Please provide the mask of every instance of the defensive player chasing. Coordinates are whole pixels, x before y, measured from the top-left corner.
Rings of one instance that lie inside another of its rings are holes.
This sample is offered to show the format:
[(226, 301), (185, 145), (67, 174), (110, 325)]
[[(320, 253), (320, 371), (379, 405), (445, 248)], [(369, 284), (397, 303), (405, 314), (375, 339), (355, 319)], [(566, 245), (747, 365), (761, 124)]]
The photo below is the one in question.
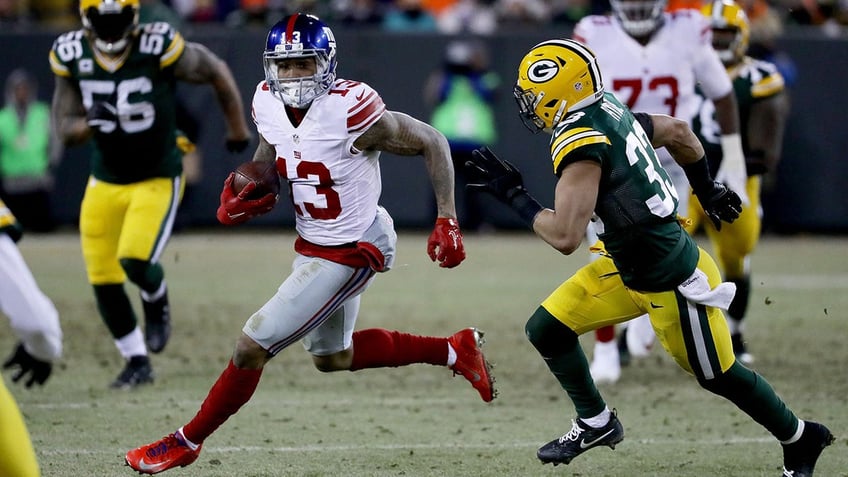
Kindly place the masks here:
[(519, 170), (487, 149), (477, 150), (468, 168), (478, 176), (477, 185), (513, 208), (540, 238), (565, 255), (577, 250), (593, 212), (603, 220), (603, 256), (580, 269), (546, 298), (525, 325), (526, 334), (573, 403), (578, 413), (570, 431), (538, 449), (538, 457), (543, 463), (566, 464), (586, 450), (599, 446), (613, 447), (624, 439), (623, 426), (596, 389), (578, 335), (647, 314), (664, 348), (705, 389), (727, 399), (769, 431), (783, 446), (784, 476), (810, 476), (822, 450), (834, 440), (824, 425), (798, 419), (760, 375), (736, 362), (722, 308), (729, 306), (735, 285), (722, 282), (715, 261), (695, 243), (677, 220), (678, 201), (666, 170), (661, 166), (653, 148), (666, 147), (683, 169), (707, 215), (718, 229), (723, 221), (732, 222), (738, 217), (741, 201), (735, 193), (711, 178), (703, 147), (685, 122), (666, 115), (634, 114), (611, 93), (605, 92), (601, 72), (593, 52), (577, 41), (554, 39), (535, 45), (520, 62), (515, 92), (521, 117), (532, 130), (552, 132), (550, 147), (553, 171), (557, 177), (554, 209), (543, 208), (526, 190)]
[[(6, 205), (0, 199), (0, 311), (9, 318), (12, 329), (19, 341), (12, 353), (3, 364), (3, 369), (13, 369), (12, 382), (22, 381), (28, 389), (35, 384), (42, 385), (50, 377), (54, 362), (62, 355), (62, 332), (57, 311), (51, 300), (41, 291), (15, 242), (20, 238), (22, 228)], [(0, 378), (0, 477), (38, 477), (40, 473), (36, 456), (24, 420), (12, 395)]]
[[(595, 51), (609, 89), (632, 110), (667, 115), (690, 122), (701, 101), (696, 92), (696, 86), (714, 102), (720, 134), (720, 141), (725, 159), (715, 177), (742, 198), (743, 205), (747, 206), (745, 166), (738, 122), (738, 109), (730, 80), (718, 56), (711, 46), (709, 24), (697, 11), (686, 10), (664, 13), (667, 0), (610, 0), (613, 14), (609, 16), (592, 15), (584, 17), (575, 27), (573, 37)], [(599, 381), (614, 382), (620, 377), (619, 355), (612, 328), (603, 327), (597, 331), (592, 364), (593, 377)], [(681, 214), (687, 212), (690, 185), (683, 171), (666, 151), (661, 149), (658, 156), (679, 194)], [(645, 355), (648, 351), (646, 343), (653, 341), (653, 332), (644, 317), (628, 324), (627, 337), (634, 356)], [(633, 330), (645, 331), (645, 335), (630, 335)]]
[[(227, 148), (235, 152), (247, 147), (250, 134), (239, 93), (229, 68), (204, 46), (187, 41), (167, 23), (138, 24), (139, 0), (81, 0), (80, 6), (83, 28), (57, 37), (48, 57), (56, 79), (53, 101), (54, 123), (64, 142), (74, 144), (94, 138), (95, 151), (91, 159), (91, 173), (80, 210), (81, 243), (89, 281), (93, 287), (99, 312), (127, 365), (110, 386), (128, 389), (154, 380), (147, 351), (162, 352), (170, 336), (170, 310), (163, 268), (159, 260), (170, 235), (184, 188), (181, 151), (177, 145), (175, 98), (177, 80), (212, 85), (227, 123)], [(138, 326), (136, 315), (123, 286), (127, 278), (140, 288), (145, 322), (144, 335)]]
[[(725, 66), (732, 81), (739, 108), (741, 134), (748, 178), (746, 187), (751, 206), (745, 207), (737, 220), (719, 231), (706, 222), (697, 198), (692, 198), (687, 215), (693, 221), (686, 231), (693, 232), (702, 226), (710, 240), (725, 280), (735, 283), (737, 288), (736, 294), (727, 311), (733, 347), (736, 357), (745, 364), (753, 363), (753, 356), (749, 353), (744, 338), (743, 320), (747, 311), (751, 289), (751, 275), (750, 256), (759, 240), (761, 229), (761, 213), (760, 196), (762, 176), (772, 170), (779, 160), (782, 147), (784, 129), (789, 108), (782, 75), (773, 64), (746, 56), (749, 37), (749, 23), (744, 10), (731, 0), (716, 0), (703, 7), (702, 11), (710, 20), (712, 28), (712, 44)], [(700, 111), (693, 121), (693, 128), (704, 146), (714, 170), (723, 158), (713, 103), (705, 98)]]
[[(324, 372), (398, 366), (420, 363), (445, 366), (466, 378), (487, 403), (495, 397), (492, 378), (480, 348), (481, 332), (469, 327), (449, 337), (428, 337), (381, 329), (354, 330), (362, 295), (378, 272), (386, 272), (393, 263), (397, 237), (389, 213), (378, 205), (381, 189), (379, 159), (381, 150), (403, 156), (423, 155), (436, 198), (438, 217), (427, 245), (428, 255), (442, 267), (453, 268), (466, 258), (454, 204), (454, 172), (447, 139), (434, 128), (405, 114), (387, 110), (379, 94), (365, 83), (336, 78), (336, 41), (329, 27), (313, 15), (295, 14), (284, 18), (269, 31), (264, 53), (265, 79), (257, 85), (253, 100), (253, 115), (260, 137), (254, 160), (274, 161), (281, 176), (287, 181), (296, 216), (297, 241), (292, 274), (280, 285), (276, 294), (246, 321), (230, 362), (213, 386), (195, 417), (167, 437), (127, 452), (126, 463), (139, 472), (151, 474), (195, 462), (206, 439), (249, 400), (256, 389), (265, 363), (284, 349), (301, 340), (317, 368)], [(245, 199), (253, 183), (249, 183), (241, 193), (233, 194), (231, 174), (224, 183), (218, 217), (223, 224), (237, 224), (270, 210), (278, 199), (271, 193), (257, 199)]]

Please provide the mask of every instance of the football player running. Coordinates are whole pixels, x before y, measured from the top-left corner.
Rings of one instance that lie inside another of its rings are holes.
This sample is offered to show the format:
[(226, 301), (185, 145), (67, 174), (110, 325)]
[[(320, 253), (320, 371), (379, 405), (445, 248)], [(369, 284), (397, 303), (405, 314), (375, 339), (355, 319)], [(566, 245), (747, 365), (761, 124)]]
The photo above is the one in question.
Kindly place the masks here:
[[(686, 229), (691, 233), (703, 227), (712, 245), (725, 279), (736, 284), (736, 294), (727, 311), (734, 352), (739, 360), (745, 364), (754, 362), (744, 340), (743, 320), (747, 311), (751, 289), (750, 256), (759, 240), (761, 228), (761, 211), (760, 196), (762, 177), (775, 167), (781, 155), (784, 129), (789, 108), (783, 78), (774, 64), (746, 56), (750, 31), (747, 16), (742, 8), (731, 0), (717, 0), (704, 6), (701, 11), (710, 20), (713, 32), (712, 43), (725, 66), (732, 81), (739, 108), (741, 134), (748, 178), (746, 188), (750, 203), (735, 222), (718, 230), (705, 221), (700, 205), (696, 197), (691, 198), (687, 215), (693, 221)], [(723, 160), (713, 103), (705, 98), (699, 111), (693, 122), (693, 128), (707, 151), (713, 168)]]
[[(324, 372), (398, 366), (420, 363), (445, 366), (468, 379), (486, 403), (495, 397), (492, 377), (480, 347), (482, 333), (469, 327), (449, 337), (418, 336), (384, 329), (354, 330), (361, 296), (377, 274), (392, 267), (397, 237), (389, 213), (378, 205), (381, 189), (379, 161), (380, 151), (406, 156), (423, 155), (436, 198), (438, 217), (426, 246), (430, 258), (446, 269), (458, 266), (466, 257), (456, 216), (454, 198), (454, 172), (447, 139), (434, 128), (403, 113), (387, 110), (379, 94), (365, 83), (336, 78), (336, 43), (331, 29), (312, 15), (292, 14), (274, 25), (268, 34), (264, 55), (265, 79), (258, 84), (253, 99), (253, 117), (259, 133), (259, 144), (253, 160), (274, 161), (281, 176), (287, 181), (296, 216), (297, 234), (292, 274), (281, 284), (276, 294), (245, 322), (230, 362), (208, 394), (196, 415), (186, 424), (164, 438), (126, 453), (126, 463), (139, 472), (152, 474), (194, 462), (207, 438), (253, 396), (266, 363), (284, 349), (300, 340), (318, 369)], [(231, 188), (232, 174), (225, 180), (217, 218), (224, 224), (236, 225), (272, 209), (277, 199), (272, 193), (258, 199), (247, 199), (252, 182), (236, 195)]]
[[(0, 199), (0, 311), (9, 318), (12, 330), (19, 340), (12, 352), (3, 364), (3, 369), (13, 369), (12, 382), (23, 382), (28, 389), (35, 384), (43, 385), (50, 376), (55, 362), (62, 355), (62, 332), (57, 311), (53, 303), (40, 289), (15, 242), (21, 237), (22, 228), (6, 205)], [(25, 423), (14, 398), (0, 378), (0, 475), (7, 477), (38, 477), (40, 473), (36, 455)]]
[[(592, 15), (582, 18), (574, 28), (573, 38), (585, 44), (595, 52), (606, 79), (609, 90), (634, 111), (669, 115), (690, 122), (701, 102), (696, 93), (696, 84), (713, 101), (720, 130), (720, 141), (724, 158), (715, 177), (740, 196), (743, 204), (747, 206), (746, 176), (736, 101), (731, 82), (718, 56), (711, 46), (709, 24), (697, 10), (681, 10), (671, 13), (664, 12), (667, 0), (611, 0), (613, 16)], [(601, 382), (616, 382), (620, 375), (619, 351), (614, 340), (614, 328), (604, 327), (597, 331), (592, 366), (593, 375)], [(681, 213), (688, 211), (689, 185), (683, 172), (665, 149), (657, 152), (678, 193)], [(654, 339), (653, 330), (647, 324), (647, 316), (630, 323), (628, 331), (641, 331), (638, 335), (627, 336), (633, 355), (646, 355)], [(597, 236), (591, 228), (587, 236), (591, 244)]]
[[(169, 340), (171, 326), (169, 302), (163, 267), (159, 260), (169, 237), (184, 189), (182, 153), (177, 144), (176, 113), (176, 82), (211, 84), (227, 123), (227, 148), (237, 152), (247, 147), (250, 135), (240, 95), (228, 66), (202, 45), (187, 41), (166, 22), (138, 24), (139, 0), (81, 0), (80, 7), (83, 28), (63, 34), (56, 39), (48, 57), (56, 79), (52, 108), (58, 133), (68, 145), (93, 139), (95, 148), (91, 158), (91, 170), (80, 211), (81, 244), (87, 272), (101, 316), (126, 364), (110, 387), (132, 388), (155, 379), (147, 352), (161, 353)], [(143, 333), (123, 285), (127, 279), (140, 288), (145, 324)]]
[(660, 163), (654, 148), (666, 147), (687, 176), (705, 212), (716, 227), (738, 218), (741, 201), (733, 191), (711, 177), (704, 149), (685, 121), (659, 114), (633, 113), (611, 93), (605, 91), (600, 68), (592, 51), (574, 40), (554, 39), (535, 45), (520, 62), (515, 92), (521, 117), (531, 130), (551, 132), (550, 149), (553, 171), (557, 177), (553, 209), (544, 208), (530, 195), (517, 168), (487, 149), (477, 150), (468, 168), (478, 176), (475, 185), (513, 208), (526, 224), (543, 240), (565, 255), (577, 251), (593, 213), (603, 221), (603, 255), (580, 269), (547, 297), (526, 323), (525, 333), (571, 400), (578, 414), (569, 432), (541, 447), (536, 454), (543, 463), (566, 464), (587, 450), (600, 446), (613, 447), (624, 439), (624, 429), (615, 412), (611, 411), (595, 386), (578, 337), (601, 326), (614, 325), (647, 313), (663, 347), (681, 368), (696, 378), (699, 386), (730, 401), (764, 427), (783, 445), (785, 476), (810, 476), (822, 450), (834, 440), (830, 431), (822, 424), (798, 419), (761, 376), (735, 361), (727, 325), (721, 310), (732, 300), (734, 284), (722, 283), (715, 261), (693, 241), (678, 220), (678, 203), (668, 174)]

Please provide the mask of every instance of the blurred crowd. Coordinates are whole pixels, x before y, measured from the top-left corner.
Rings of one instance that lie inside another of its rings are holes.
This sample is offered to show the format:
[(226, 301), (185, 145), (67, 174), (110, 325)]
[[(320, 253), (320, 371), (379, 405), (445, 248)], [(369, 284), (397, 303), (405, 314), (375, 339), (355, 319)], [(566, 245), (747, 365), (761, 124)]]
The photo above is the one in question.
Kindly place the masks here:
[[(486, 35), (501, 29), (555, 25), (572, 25), (585, 15), (606, 13), (609, 9), (608, 0), (142, 0), (143, 8), (157, 18), (165, 18), (178, 25), (205, 24), (220, 24), (232, 27), (267, 27), (286, 14), (299, 11), (313, 13), (332, 24), (408, 32), (412, 31)], [(831, 37), (848, 33), (848, 0), (742, 0), (751, 21), (754, 40), (761, 36), (774, 37), (787, 25), (810, 25), (819, 27)], [(0, 0), (0, 29), (37, 25), (65, 29), (79, 22), (76, 0)], [(670, 0), (670, 8), (698, 8), (700, 0)]]

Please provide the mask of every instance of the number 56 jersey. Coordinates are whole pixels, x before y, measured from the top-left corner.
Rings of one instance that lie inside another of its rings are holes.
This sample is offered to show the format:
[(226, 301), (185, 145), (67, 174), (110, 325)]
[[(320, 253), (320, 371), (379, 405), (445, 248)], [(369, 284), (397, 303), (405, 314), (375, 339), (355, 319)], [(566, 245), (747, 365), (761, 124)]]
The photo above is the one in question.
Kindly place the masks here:
[(72, 31), (59, 36), (55, 41), (49, 54), (50, 67), (55, 75), (66, 78), (79, 86), (83, 106), (88, 111), (95, 102), (107, 102), (117, 111), (117, 120), (109, 126), (102, 127), (95, 131), (94, 139), (96, 147), (92, 159), (92, 173), (96, 178), (110, 183), (127, 184), (155, 177), (175, 177), (182, 172), (182, 155), (176, 145), (176, 80), (173, 66), (183, 53), (185, 46), (184, 38), (167, 23), (159, 22), (140, 25), (129, 46), (120, 56), (113, 58), (103, 55), (92, 46), (83, 30)]
[(376, 150), (359, 151), (353, 146), (356, 139), (381, 118), (387, 110), (379, 94), (365, 83), (337, 79), (330, 90), (314, 100), (298, 125), (292, 123), (282, 102), (271, 92), (265, 81), (259, 82), (253, 97), (252, 114), (259, 133), (275, 149), (277, 170), (288, 183), (296, 218), (296, 229), (300, 237), (314, 244), (325, 246), (340, 245), (358, 241), (374, 220), (381, 191), (381, 179), (379, 163), (380, 152)]

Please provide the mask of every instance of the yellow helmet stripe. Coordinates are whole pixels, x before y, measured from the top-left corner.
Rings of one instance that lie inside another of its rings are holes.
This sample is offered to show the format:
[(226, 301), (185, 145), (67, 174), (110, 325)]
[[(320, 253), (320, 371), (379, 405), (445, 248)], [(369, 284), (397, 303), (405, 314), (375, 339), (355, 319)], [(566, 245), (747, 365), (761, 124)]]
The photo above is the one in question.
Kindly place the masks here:
[(711, 24), (716, 25), (726, 25), (726, 22), (723, 17), (724, 13), (724, 7), (723, 0), (713, 0), (710, 10), (710, 16)]

